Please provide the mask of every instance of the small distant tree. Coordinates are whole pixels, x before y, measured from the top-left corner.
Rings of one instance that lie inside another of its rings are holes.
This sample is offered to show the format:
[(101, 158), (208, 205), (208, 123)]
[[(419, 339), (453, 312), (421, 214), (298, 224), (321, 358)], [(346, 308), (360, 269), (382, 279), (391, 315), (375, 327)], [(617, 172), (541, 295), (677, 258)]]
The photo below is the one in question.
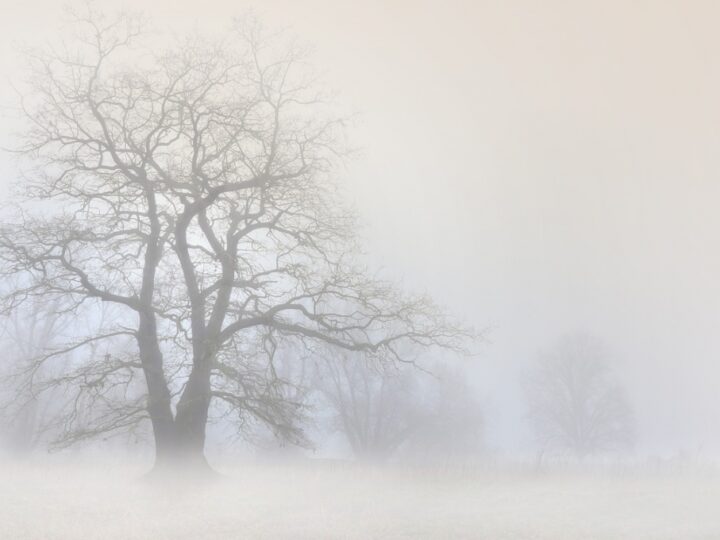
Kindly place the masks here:
[(343, 435), (357, 459), (365, 461), (384, 461), (394, 457), (433, 462), (455, 460), (478, 456), (482, 452), (483, 436), (483, 419), (480, 405), (473, 391), (463, 378), (460, 371), (439, 365), (428, 370), (414, 364), (399, 365), (358, 353), (319, 361), (315, 385), (322, 397), (320, 408), (326, 407), (332, 412), (332, 428)]
[[(67, 323), (61, 315), (62, 307), (58, 301), (46, 303), (35, 300), (26, 304), (25, 309), (15, 311), (7, 318), (3, 338), (10, 354), (3, 371), (3, 380), (7, 380), (13, 372), (7, 371), (13, 366), (24, 364), (41, 355), (57, 341)], [(43, 421), (47, 416), (44, 410), (49, 405), (50, 399), (41, 400), (32, 390), (33, 386), (32, 382), (47, 379), (48, 375), (42, 368), (35, 371), (25, 372), (7, 382), (14, 384), (12, 405), (1, 408), (3, 428), (2, 442), (12, 455), (19, 457), (27, 455), (34, 447), (43, 430)]]
[(400, 446), (407, 441), (420, 423), (422, 415), (418, 398), (416, 373), (409, 367), (379, 362), (365, 355), (344, 353), (321, 360), (317, 363), (318, 370), (315, 383), (324, 403), (332, 413), (332, 428), (341, 433), (351, 448), (356, 458), (363, 461), (384, 461), (391, 457)]
[(468, 382), (466, 373), (460, 368), (441, 364), (433, 367), (430, 374), (424, 378), (421, 390), (423, 405), (422, 419), (406, 445), (406, 452), (409, 457), (423, 461), (438, 463), (460, 462), (479, 458), (485, 450), (485, 424), (482, 404), (476, 392)]
[(590, 455), (617, 450), (630, 446), (633, 440), (633, 416), (624, 389), (614, 377), (604, 356), (603, 349), (599, 342), (587, 336), (575, 335), (564, 338), (550, 351), (540, 356), (525, 385), (529, 419), (540, 447), (539, 459), (549, 452), (568, 453), (580, 459)]
[[(8, 351), (0, 382), (0, 417), (3, 427), (1, 436), (10, 452), (17, 457), (25, 456), (42, 444), (54, 451), (76, 441), (76, 433), (85, 437), (127, 434), (132, 439), (144, 438), (145, 433), (134, 425), (117, 424), (115, 430), (97, 428), (107, 422), (113, 423), (124, 410), (143, 395), (132, 372), (122, 369), (135, 363), (131, 341), (123, 334), (100, 341), (73, 341), (79, 332), (91, 333), (103, 327), (106, 321), (117, 316), (110, 304), (80, 316), (58, 297), (44, 303), (37, 297), (30, 297), (15, 308), (6, 319), (3, 338)], [(75, 426), (72, 435), (68, 430), (69, 425)]]

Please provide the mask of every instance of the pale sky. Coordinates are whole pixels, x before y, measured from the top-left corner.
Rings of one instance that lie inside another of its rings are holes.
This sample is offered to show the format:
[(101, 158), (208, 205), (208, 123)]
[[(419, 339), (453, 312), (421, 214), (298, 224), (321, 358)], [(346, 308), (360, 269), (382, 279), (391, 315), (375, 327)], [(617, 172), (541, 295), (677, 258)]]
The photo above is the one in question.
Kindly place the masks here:
[[(158, 26), (220, 28), (251, 8), (271, 27), (287, 27), (315, 48), (315, 62), (342, 102), (360, 114), (351, 142), (364, 150), (343, 172), (366, 225), (364, 233), (371, 258), (412, 288), (426, 289), (447, 308), (489, 333), (482, 355), (474, 361), (478, 387), (487, 400), (495, 444), (508, 448), (523, 442), (517, 376), (536, 353), (567, 332), (581, 329), (605, 340), (636, 407), (640, 426), (640, 446), (648, 451), (720, 447), (720, 367), (720, 254), (720, 35), (716, 30), (720, 7), (713, 1), (420, 1), (268, 0), (261, 2), (206, 0), (129, 1), (95, 3), (99, 6), (142, 8)], [(5, 0), (0, 27), (0, 69), (7, 82), (23, 64), (13, 49), (17, 41), (35, 42), (53, 34), (59, 19), (60, 3), (49, 0)], [(3, 157), (0, 168), (5, 177), (12, 175), (12, 166)], [(10, 99), (8, 84), (2, 83), (0, 97)]]

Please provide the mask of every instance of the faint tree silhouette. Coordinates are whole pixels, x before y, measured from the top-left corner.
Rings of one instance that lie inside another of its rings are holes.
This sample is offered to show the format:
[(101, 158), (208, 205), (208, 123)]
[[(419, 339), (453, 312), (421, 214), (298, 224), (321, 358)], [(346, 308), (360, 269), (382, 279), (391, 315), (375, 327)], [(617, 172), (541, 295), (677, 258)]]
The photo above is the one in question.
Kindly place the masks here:
[(332, 428), (343, 435), (357, 459), (364, 461), (384, 461), (391, 457), (400, 446), (408, 440), (422, 422), (422, 403), (418, 398), (418, 388), (417, 373), (410, 367), (379, 362), (360, 353), (342, 353), (329, 356), (317, 363), (316, 386), (333, 415)]
[(633, 415), (622, 386), (614, 379), (607, 363), (604, 358), (602, 346), (595, 340), (585, 335), (573, 335), (563, 339), (550, 351), (540, 356), (533, 370), (525, 381), (528, 410), (528, 417), (540, 447), (539, 461), (545, 453), (554, 452), (570, 453), (579, 459), (594, 454), (629, 447), (633, 440)]

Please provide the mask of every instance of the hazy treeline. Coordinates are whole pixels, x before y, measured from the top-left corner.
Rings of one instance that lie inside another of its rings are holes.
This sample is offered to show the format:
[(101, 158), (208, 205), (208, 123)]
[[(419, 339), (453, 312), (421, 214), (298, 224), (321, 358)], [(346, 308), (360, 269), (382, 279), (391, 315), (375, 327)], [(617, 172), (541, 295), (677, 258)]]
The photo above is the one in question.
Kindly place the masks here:
[[(241, 440), (264, 456), (327, 455), (376, 462), (394, 460), (447, 464), (500, 458), (487, 429), (488, 404), (468, 377), (468, 368), (479, 360), (475, 358), (435, 360), (425, 355), (407, 363), (356, 352), (340, 352), (325, 346), (304, 347), (291, 343), (278, 345), (271, 359), (243, 375), (266, 380), (274, 387), (257, 392), (256, 399), (293, 412), (287, 423), (264, 422), (241, 410), (237, 422), (226, 419), (233, 411), (220, 407), (212, 411), (212, 432), (228, 444)], [(72, 375), (72, 367), (131, 355), (132, 343), (123, 335), (100, 347), (65, 351), (39, 366), (36, 359), (71, 337), (76, 324), (94, 325), (117, 314), (107, 309), (94, 313), (83, 323), (74, 312), (64, 311), (60, 303), (31, 302), (12, 313), (3, 340), (10, 359), (4, 366), (2, 446), (15, 457), (67, 447), (78, 440), (68, 437), (67, 422), (79, 422), (79, 429), (90, 429), (107, 406), (114, 407), (126, 400), (143, 400), (144, 390), (140, 382), (128, 379), (108, 393), (84, 396), (76, 386), (86, 391), (103, 384), (86, 371)], [(528, 434), (528, 454), (541, 460), (620, 455), (632, 449), (636, 428), (627, 395), (609, 365), (601, 340), (580, 334), (568, 335), (535, 359), (530, 370), (515, 383), (523, 389), (526, 420), (516, 428)], [(116, 445), (150, 444), (148, 426), (141, 423), (126, 427), (120, 426), (112, 436)]]
[[(493, 443), (493, 406), (479, 391), (472, 378), (483, 375), (476, 352), (493, 344), (479, 341), (477, 331), (444, 311), (433, 299), (381, 279), (361, 263), (357, 216), (343, 199), (335, 178), (345, 157), (344, 118), (317, 82), (304, 50), (281, 35), (266, 32), (256, 19), (238, 20), (221, 39), (194, 34), (171, 39), (148, 32), (141, 16), (104, 14), (87, 7), (73, 13), (67, 45), (30, 53), (19, 112), (17, 192), (0, 233), (4, 328), (3, 441), (16, 456), (43, 448), (60, 449), (99, 438), (153, 444), (159, 461), (174, 461), (178, 453), (202, 463), (207, 434), (249, 441), (268, 452), (274, 447), (333, 452), (361, 460), (463, 461), (503, 452)], [(524, 375), (501, 384), (520, 390), (517, 406), (525, 411), (523, 422), (504, 427), (527, 435), (527, 453), (540, 463), (550, 459), (586, 459), (631, 451), (642, 426), (636, 426), (630, 400), (600, 338), (570, 334), (526, 362)]]

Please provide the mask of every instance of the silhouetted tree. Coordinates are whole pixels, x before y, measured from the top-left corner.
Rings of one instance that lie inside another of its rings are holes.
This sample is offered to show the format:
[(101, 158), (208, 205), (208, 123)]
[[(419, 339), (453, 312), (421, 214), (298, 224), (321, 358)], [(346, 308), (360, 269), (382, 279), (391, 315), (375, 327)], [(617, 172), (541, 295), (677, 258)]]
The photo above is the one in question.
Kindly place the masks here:
[(601, 345), (591, 338), (581, 335), (565, 337), (551, 350), (540, 357), (525, 386), (528, 404), (528, 416), (540, 446), (540, 460), (546, 452), (568, 452), (578, 458), (626, 447), (632, 443), (633, 431), (632, 413), (623, 388), (614, 378), (604, 357)]
[(396, 359), (401, 342), (458, 348), (468, 333), (447, 322), (427, 298), (402, 296), (390, 284), (371, 279), (353, 261), (353, 217), (336, 197), (333, 181), (342, 123), (316, 89), (300, 53), (264, 36), (256, 23), (240, 24), (220, 41), (192, 35), (165, 49), (142, 33), (140, 18), (123, 15), (113, 19), (91, 12), (76, 19), (74, 39), (54, 50), (34, 53), (28, 60), (33, 72), (23, 93), (22, 108), (26, 121), (19, 153), (28, 167), (15, 212), (0, 229), (0, 254), (6, 276), (17, 276), (22, 285), (6, 296), (6, 313), (29, 299), (62, 300), (72, 311), (97, 310), (97, 302), (112, 303), (123, 311), (98, 330), (34, 359), (40, 365), (101, 341), (133, 337), (136, 349), (74, 365), (74, 389), (93, 398), (75, 403), (99, 403), (115, 389), (129, 386), (139, 374), (147, 385), (144, 394), (110, 402), (92, 425), (77, 426), (78, 409), (67, 412), (60, 445), (119, 429), (131, 429), (148, 418), (153, 428), (157, 466), (178, 462), (204, 464), (204, 443), (211, 404), (240, 417), (250, 415), (273, 426), (277, 432), (292, 435), (296, 411), (273, 383), (272, 358), (280, 340), (319, 341), (344, 350), (381, 352)]
[(399, 365), (360, 353), (338, 355), (330, 351), (329, 356), (318, 361), (315, 385), (322, 398), (319, 408), (327, 407), (332, 415), (332, 429), (342, 434), (357, 458), (362, 460), (383, 461), (395, 456), (414, 459), (418, 461), (449, 462), (480, 455), (483, 444), (483, 418), (479, 402), (459, 370), (436, 365), (430, 371), (414, 363)]
[(422, 402), (422, 413), (420, 421), (406, 444), (406, 456), (417, 460), (445, 464), (459, 463), (480, 458), (485, 450), (485, 424), (482, 404), (475, 390), (468, 384), (467, 375), (461, 368), (439, 364), (430, 369), (431, 373), (423, 377), (419, 398)]
[[(38, 300), (25, 303), (24, 309), (17, 309), (7, 318), (3, 336), (7, 350), (8, 361), (3, 367), (3, 393), (10, 392), (12, 397), (2, 406), (3, 434), (3, 441), (10, 452), (16, 457), (25, 456), (35, 447), (44, 428), (49, 395), (43, 403), (32, 390), (38, 382), (47, 378), (48, 374), (40, 370), (24, 374), (20, 376), (10, 367), (30, 362), (52, 346), (59, 338), (68, 321), (62, 318), (62, 308), (58, 301), (45, 303)], [(35, 380), (31, 385), (30, 378)]]
[(418, 383), (415, 370), (405, 366), (383, 363), (359, 353), (343, 353), (330, 356), (317, 362), (316, 386), (333, 415), (332, 428), (341, 433), (351, 448), (356, 458), (365, 461), (386, 461), (411, 436), (422, 420), (422, 402), (418, 396)]

